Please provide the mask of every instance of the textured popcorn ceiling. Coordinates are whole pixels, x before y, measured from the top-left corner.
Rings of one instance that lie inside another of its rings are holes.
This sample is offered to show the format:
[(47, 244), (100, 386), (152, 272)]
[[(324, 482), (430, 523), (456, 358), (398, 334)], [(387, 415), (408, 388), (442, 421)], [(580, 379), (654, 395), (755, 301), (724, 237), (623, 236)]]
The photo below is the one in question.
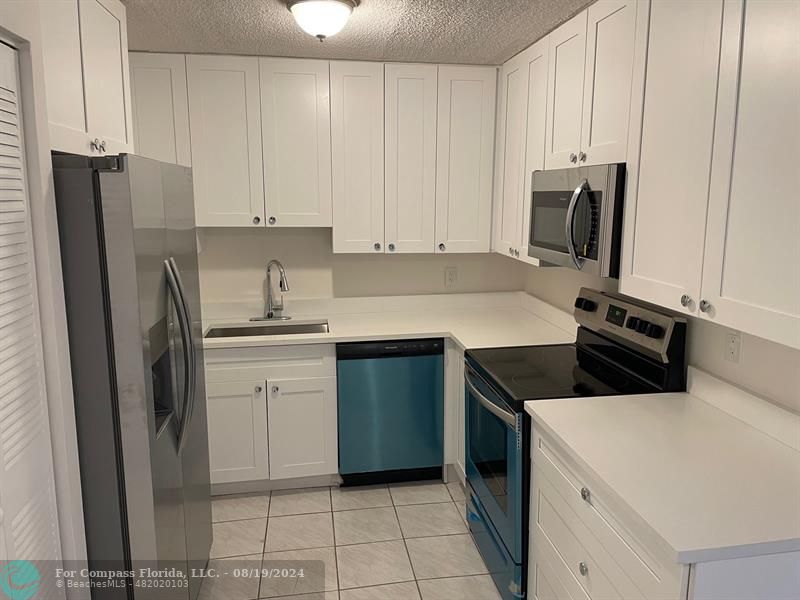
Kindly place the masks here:
[(295, 23), (283, 0), (123, 0), (127, 8), (129, 46), (131, 50), (173, 52), (266, 55), (371, 60), (483, 64), (500, 64), (544, 35), (588, 4), (591, 0), (362, 0), (343, 31), (322, 43), (301, 31)]

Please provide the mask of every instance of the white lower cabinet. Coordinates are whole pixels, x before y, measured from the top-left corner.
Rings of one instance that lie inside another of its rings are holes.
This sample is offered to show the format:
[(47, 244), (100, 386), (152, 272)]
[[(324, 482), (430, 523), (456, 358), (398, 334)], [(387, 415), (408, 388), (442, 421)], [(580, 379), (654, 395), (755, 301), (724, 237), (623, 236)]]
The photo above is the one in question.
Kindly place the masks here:
[(338, 472), (337, 400), (336, 377), (321, 377), (300, 379), (269, 379), (267, 383), (269, 392), (268, 403), (269, 459), (271, 480), (331, 474)]
[(244, 481), (265, 480), (269, 478), (266, 402), (265, 381), (234, 381), (230, 382), (207, 382), (207, 406), (211, 483), (227, 483)]
[(336, 367), (335, 345), (312, 344), (299, 346), (209, 349), (205, 352), (211, 484), (231, 484), (298, 477), (335, 474), (338, 470)]

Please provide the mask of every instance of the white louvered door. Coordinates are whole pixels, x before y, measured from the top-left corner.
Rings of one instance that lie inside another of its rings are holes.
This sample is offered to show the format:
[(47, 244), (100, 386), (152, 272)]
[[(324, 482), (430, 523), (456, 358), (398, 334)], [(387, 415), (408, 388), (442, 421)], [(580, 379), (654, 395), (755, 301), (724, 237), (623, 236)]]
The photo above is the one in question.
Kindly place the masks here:
[[(61, 560), (50, 434), (49, 429), (29, 207), (23, 159), (21, 109), (18, 96), (17, 55), (11, 48), (0, 44), (0, 542), (5, 539), (5, 547), (0, 552), (10, 560), (57, 561)], [(63, 598), (63, 591), (54, 587), (50, 578), (44, 577), (37, 598)]]

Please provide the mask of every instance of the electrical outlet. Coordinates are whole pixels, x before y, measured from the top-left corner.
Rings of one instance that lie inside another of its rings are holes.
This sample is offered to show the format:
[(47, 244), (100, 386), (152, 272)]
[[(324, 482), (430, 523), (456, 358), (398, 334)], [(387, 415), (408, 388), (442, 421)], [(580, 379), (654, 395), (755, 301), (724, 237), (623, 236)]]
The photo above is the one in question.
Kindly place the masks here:
[(445, 288), (454, 288), (457, 283), (457, 267), (445, 267)]
[(737, 364), (740, 362), (741, 354), (741, 334), (738, 332), (727, 332), (725, 340), (725, 360)]

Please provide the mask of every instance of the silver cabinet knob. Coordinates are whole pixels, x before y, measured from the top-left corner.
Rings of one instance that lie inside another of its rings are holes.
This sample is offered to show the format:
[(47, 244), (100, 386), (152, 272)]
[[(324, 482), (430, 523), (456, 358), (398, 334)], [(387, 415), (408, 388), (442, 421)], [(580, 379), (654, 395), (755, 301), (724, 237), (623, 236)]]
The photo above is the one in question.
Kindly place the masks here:
[(518, 258), (520, 255), (519, 251), (518, 249), (514, 249), (514, 256)]
[(443, 252), (446, 250), (446, 247), (444, 243), (440, 243), (438, 246), (438, 249)]
[(700, 301), (699, 306), (700, 311), (704, 313), (708, 313), (713, 307), (712, 307), (711, 303), (704, 299)]
[(569, 161), (572, 163), (576, 163), (577, 161), (577, 155), (574, 153), (570, 153), (569, 156)]
[(578, 566), (579, 567), (579, 571), (582, 576), (587, 576), (588, 572), (588, 565), (584, 562), (580, 562)]
[(687, 294), (683, 294), (681, 297), (680, 302), (683, 307), (689, 307), (689, 306), (692, 302), (692, 297)]
[(95, 140), (90, 140), (90, 148), (95, 151), (100, 151), (100, 140), (97, 138), (93, 139)]
[(589, 502), (591, 494), (589, 489), (585, 487), (582, 487), (580, 491), (581, 497), (584, 501)]
[(261, 220), (259, 216), (255, 216), (252, 220), (253, 224), (257, 225), (259, 224)]
[(377, 242), (375, 243), (374, 244), (374, 250), (376, 251), (380, 251), (381, 249), (381, 243)]
[(587, 156), (585, 152), (579, 152), (578, 159), (581, 162), (585, 162), (587, 158)]
[(268, 220), (269, 224), (271, 225), (275, 225), (277, 221), (276, 217), (272, 216), (270, 216)]
[(395, 244), (393, 243), (389, 243), (388, 246), (388, 250), (391, 252), (395, 251)]
[(513, 256), (514, 252), (514, 249), (513, 248), (509, 248), (509, 254)]
[(279, 388), (277, 385), (273, 385), (271, 389), (272, 393), (275, 394), (279, 393)]
[(262, 386), (256, 386), (255, 388), (255, 392), (257, 393), (261, 393), (262, 391)]
[(100, 151), (105, 152), (106, 150), (106, 141), (104, 140), (103, 139), (100, 143), (99, 147)]

